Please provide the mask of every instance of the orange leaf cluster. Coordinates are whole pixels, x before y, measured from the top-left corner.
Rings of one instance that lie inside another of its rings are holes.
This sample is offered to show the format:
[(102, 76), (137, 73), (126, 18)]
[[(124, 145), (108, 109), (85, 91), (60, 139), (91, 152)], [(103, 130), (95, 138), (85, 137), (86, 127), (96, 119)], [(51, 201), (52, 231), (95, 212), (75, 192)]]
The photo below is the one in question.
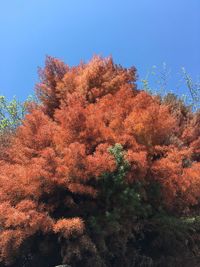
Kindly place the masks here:
[[(67, 237), (74, 232), (82, 233), (85, 225), (79, 215), (84, 211), (79, 211), (80, 196), (94, 200), (98, 195), (98, 181), (103, 173), (115, 171), (116, 167), (115, 159), (108, 151), (109, 147), (117, 143), (121, 144), (126, 152), (126, 157), (130, 164), (130, 169), (127, 175), (127, 180), (130, 184), (141, 180), (145, 186), (157, 181), (161, 186), (163, 204), (170, 209), (191, 207), (198, 204), (200, 193), (200, 167), (199, 163), (200, 143), (200, 122), (198, 114), (179, 114), (179, 119), (170, 105), (147, 93), (136, 89), (136, 72), (135, 68), (126, 69), (113, 63), (111, 58), (103, 59), (95, 56), (88, 64), (81, 63), (78, 67), (69, 67), (57, 59), (48, 56), (44, 70), (40, 71), (41, 82), (36, 86), (37, 93), (41, 101), (41, 105), (34, 106), (24, 120), (23, 125), (18, 128), (16, 135), (13, 139), (5, 157), (0, 156), (0, 230), (0, 252), (1, 258), (10, 258), (10, 251), (17, 250), (24, 240), (39, 231), (57, 233)], [(180, 116), (185, 118), (180, 120)]]

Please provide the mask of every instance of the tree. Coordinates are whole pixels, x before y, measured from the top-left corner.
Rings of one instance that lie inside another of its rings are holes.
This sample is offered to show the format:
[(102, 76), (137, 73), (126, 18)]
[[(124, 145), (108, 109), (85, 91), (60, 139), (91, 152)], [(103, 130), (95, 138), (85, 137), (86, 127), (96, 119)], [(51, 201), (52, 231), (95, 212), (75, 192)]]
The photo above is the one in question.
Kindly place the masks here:
[(4, 131), (8, 130), (11, 131), (15, 129), (20, 125), (21, 121), (24, 117), (27, 111), (27, 108), (28, 102), (32, 101), (30, 96), (24, 103), (19, 102), (15, 97), (10, 101), (7, 101), (5, 97), (4, 96), (0, 96), (0, 131), (1, 135)]
[(22, 102), (18, 101), (15, 97), (10, 101), (9, 101), (4, 97), (6, 96), (0, 96), (0, 148), (1, 152), (0, 154), (0, 158), (3, 158), (7, 156), (7, 152), (6, 151), (17, 128), (21, 123), (21, 122), (25, 115), (28, 111), (28, 105), (29, 107), (32, 101), (33, 104), (33, 97), (30, 96), (25, 102)]
[[(21, 126), (19, 126), (8, 150), (8, 157), (1, 160), (0, 190), (0, 259), (9, 266), (14, 262), (26, 266), (40, 266), (34, 262), (38, 254), (46, 259), (46, 263), (41, 266), (50, 266), (51, 257), (44, 255), (52, 255), (52, 251), (57, 251), (54, 260), (78, 266), (112, 266), (113, 258), (119, 252), (117, 248), (123, 243), (123, 248), (116, 264), (129, 264), (122, 261), (129, 254), (134, 255), (128, 243), (133, 237), (139, 219), (143, 220), (161, 210), (176, 216), (188, 214), (198, 207), (200, 192), (199, 150), (195, 144), (199, 144), (199, 122), (197, 113), (189, 113), (183, 125), (183, 114), (177, 117), (172, 106), (157, 97), (136, 89), (136, 68), (127, 69), (115, 64), (111, 58), (94, 57), (88, 64), (82, 63), (76, 67), (69, 67), (57, 59), (47, 57), (45, 69), (40, 71), (41, 82), (36, 86), (37, 94), (41, 101), (41, 105), (35, 105), (25, 117)], [(107, 229), (103, 239), (98, 237), (95, 226), (102, 231), (103, 225)], [(147, 261), (153, 261), (146, 256)], [(109, 239), (113, 240), (112, 245)]]

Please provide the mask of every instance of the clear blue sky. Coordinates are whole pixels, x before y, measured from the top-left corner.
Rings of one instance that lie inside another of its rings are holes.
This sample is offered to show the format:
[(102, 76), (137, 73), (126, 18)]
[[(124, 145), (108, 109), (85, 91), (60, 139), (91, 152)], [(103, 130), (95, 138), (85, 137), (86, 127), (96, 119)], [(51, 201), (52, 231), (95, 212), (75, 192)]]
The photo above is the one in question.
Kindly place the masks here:
[[(135, 65), (141, 78), (145, 75), (148, 69), (153, 65), (160, 66), (164, 61), (170, 67), (174, 77), (183, 65), (191, 74), (194, 79), (200, 74), (200, 0), (84, 0), (0, 0), (0, 93), (10, 98), (15, 95), (20, 99), (24, 99), (33, 92), (34, 85), (37, 80), (37, 66), (43, 66), (46, 54), (60, 58), (70, 65), (78, 64), (80, 60), (88, 61), (95, 53), (104, 56), (112, 55), (115, 61), (125, 66)], [(171, 87), (176, 88), (176, 78), (172, 78)]]

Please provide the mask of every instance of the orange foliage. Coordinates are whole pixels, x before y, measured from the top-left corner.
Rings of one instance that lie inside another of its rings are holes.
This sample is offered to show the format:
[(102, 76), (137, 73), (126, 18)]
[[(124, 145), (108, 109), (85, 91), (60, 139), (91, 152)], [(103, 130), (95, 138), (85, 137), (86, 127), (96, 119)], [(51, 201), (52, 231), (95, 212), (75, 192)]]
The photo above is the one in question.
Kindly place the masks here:
[(70, 219), (64, 219), (58, 220), (54, 227), (54, 231), (57, 233), (61, 232), (65, 238), (67, 238), (72, 235), (77, 234), (82, 234), (84, 229), (84, 225), (83, 221), (79, 218), (74, 218)]
[[(163, 204), (169, 209), (175, 209), (177, 205), (183, 209), (198, 204), (200, 193), (200, 169), (199, 162), (192, 161), (200, 150), (196, 151), (196, 143), (200, 144), (199, 139), (200, 134), (197, 120), (194, 119), (183, 127), (170, 110), (167, 104), (163, 104), (156, 98), (142, 91), (138, 91), (135, 86), (136, 74), (135, 68), (126, 69), (114, 64), (111, 58), (105, 59), (96, 56), (88, 63), (71, 68), (55, 58), (47, 57), (46, 66), (40, 73), (41, 80), (36, 89), (42, 104), (33, 108), (23, 121), (23, 125), (19, 127), (10, 147), (7, 152), (8, 156), (1, 158), (0, 187), (0, 228), (4, 230), (0, 231), (0, 254), (2, 259), (11, 257), (11, 251), (18, 249), (24, 240), (39, 231), (44, 233), (49, 232), (59, 234), (67, 237), (75, 232), (81, 234), (84, 229), (84, 221), (72, 212), (78, 210), (76, 197), (84, 195), (95, 203), (95, 199), (98, 195), (98, 181), (104, 172), (111, 172), (115, 170), (116, 166), (115, 160), (107, 149), (119, 142), (127, 152), (126, 157), (130, 164), (130, 170), (127, 176), (127, 180), (130, 184), (138, 180), (143, 181), (144, 185), (152, 182), (157, 182), (161, 185)], [(66, 201), (70, 197), (72, 201)], [(83, 211), (77, 211), (78, 215)]]

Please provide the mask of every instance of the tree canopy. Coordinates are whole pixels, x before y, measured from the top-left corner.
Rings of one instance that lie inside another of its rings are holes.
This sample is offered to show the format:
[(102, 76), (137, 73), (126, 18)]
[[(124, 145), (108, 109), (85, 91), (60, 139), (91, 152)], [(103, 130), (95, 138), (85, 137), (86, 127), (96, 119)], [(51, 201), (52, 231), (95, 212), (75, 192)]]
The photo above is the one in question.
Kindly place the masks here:
[[(14, 135), (6, 151), (6, 155), (1, 154), (0, 167), (0, 260), (9, 266), (23, 259), (24, 266), (37, 266), (31, 264), (30, 253), (34, 251), (33, 247), (45, 255), (50, 255), (53, 249), (59, 250), (57, 259), (75, 266), (119, 266), (114, 261), (115, 256), (119, 259), (117, 247), (122, 241), (124, 250), (119, 253), (127, 256), (132, 253), (128, 244), (131, 239), (134, 244), (133, 232), (137, 232), (139, 219), (146, 220), (161, 212), (176, 217), (195, 215), (199, 206), (200, 188), (200, 112), (193, 112), (174, 96), (170, 95), (163, 99), (138, 89), (135, 84), (137, 76), (135, 67), (125, 68), (115, 64), (111, 58), (94, 57), (88, 64), (82, 63), (75, 67), (70, 67), (58, 59), (47, 57), (45, 68), (40, 70), (40, 81), (36, 86), (36, 91), (41, 103), (33, 105)], [(97, 234), (99, 229), (101, 237)], [(117, 233), (119, 238), (115, 240)]]

